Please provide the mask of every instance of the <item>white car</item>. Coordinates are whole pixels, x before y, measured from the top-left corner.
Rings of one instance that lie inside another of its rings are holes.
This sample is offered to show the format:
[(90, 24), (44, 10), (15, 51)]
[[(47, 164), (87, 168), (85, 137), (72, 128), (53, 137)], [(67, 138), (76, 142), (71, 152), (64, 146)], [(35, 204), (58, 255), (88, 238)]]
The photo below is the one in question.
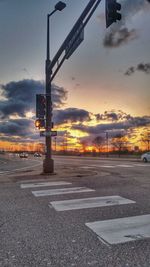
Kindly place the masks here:
[(19, 155), (21, 159), (22, 158), (28, 158), (28, 154), (24, 152)]
[(144, 154), (141, 156), (141, 159), (145, 162), (146, 162), (150, 161), (150, 152), (148, 152)]

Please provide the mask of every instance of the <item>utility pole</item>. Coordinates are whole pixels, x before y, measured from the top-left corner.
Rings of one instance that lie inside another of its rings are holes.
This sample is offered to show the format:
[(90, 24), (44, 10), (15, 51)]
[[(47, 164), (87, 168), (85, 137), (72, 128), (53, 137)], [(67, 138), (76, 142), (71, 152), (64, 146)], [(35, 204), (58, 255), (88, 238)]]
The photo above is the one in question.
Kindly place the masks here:
[(55, 136), (55, 154), (57, 150), (57, 138)]
[(109, 139), (108, 132), (106, 132), (106, 136), (107, 144), (107, 157), (109, 157)]

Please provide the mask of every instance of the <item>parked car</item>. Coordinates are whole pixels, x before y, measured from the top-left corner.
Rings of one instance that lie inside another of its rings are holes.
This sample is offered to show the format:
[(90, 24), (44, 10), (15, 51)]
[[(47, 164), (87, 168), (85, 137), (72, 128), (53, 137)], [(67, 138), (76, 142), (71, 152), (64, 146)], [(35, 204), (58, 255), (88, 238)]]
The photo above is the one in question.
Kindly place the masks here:
[(148, 152), (143, 154), (142, 153), (141, 159), (145, 162), (146, 162), (150, 161), (150, 152)]
[(35, 154), (34, 152), (34, 157), (41, 157), (42, 155), (40, 153), (36, 152)]
[(28, 158), (28, 153), (22, 152), (24, 153), (22, 153), (19, 155), (21, 159), (22, 158)]

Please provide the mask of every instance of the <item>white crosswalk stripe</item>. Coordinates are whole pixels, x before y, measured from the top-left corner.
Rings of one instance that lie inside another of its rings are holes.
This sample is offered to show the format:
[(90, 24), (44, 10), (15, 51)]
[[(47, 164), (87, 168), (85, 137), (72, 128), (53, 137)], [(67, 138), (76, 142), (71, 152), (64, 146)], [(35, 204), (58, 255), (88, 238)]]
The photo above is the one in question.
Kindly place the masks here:
[(109, 168), (115, 168), (117, 166), (113, 165), (103, 165), (98, 167)]
[(54, 201), (49, 203), (58, 211), (74, 210), (81, 209), (92, 208), (108, 206), (119, 205), (127, 204), (131, 204), (135, 203), (134, 201), (118, 196), (107, 196), (103, 197), (97, 197), (78, 199), (68, 200), (58, 201)]
[(46, 190), (32, 191), (32, 194), (36, 197), (40, 197), (49, 196), (58, 195), (67, 194), (76, 193), (91, 192), (95, 191), (94, 189), (90, 189), (85, 187), (73, 187), (71, 188), (66, 188), (52, 189)]
[(134, 166), (141, 167), (150, 167), (150, 164), (134, 164)]
[(109, 220), (102, 221), (98, 221), (86, 223), (86, 227), (87, 225), (92, 231), (96, 233), (100, 240), (102, 240), (110, 244), (112, 244), (127, 243), (125, 242), (140, 240), (146, 238), (150, 238), (150, 214), (146, 215), (142, 215), (138, 216), (121, 218)]
[(121, 165), (117, 165), (117, 167), (129, 168), (133, 168), (135, 166), (131, 165), (125, 164), (119, 164)]
[(71, 183), (63, 181), (58, 181), (54, 182), (44, 182), (30, 183), (25, 183), (20, 185), (20, 186), (22, 189), (31, 188), (41, 187), (54, 186), (68, 185), (72, 184)]

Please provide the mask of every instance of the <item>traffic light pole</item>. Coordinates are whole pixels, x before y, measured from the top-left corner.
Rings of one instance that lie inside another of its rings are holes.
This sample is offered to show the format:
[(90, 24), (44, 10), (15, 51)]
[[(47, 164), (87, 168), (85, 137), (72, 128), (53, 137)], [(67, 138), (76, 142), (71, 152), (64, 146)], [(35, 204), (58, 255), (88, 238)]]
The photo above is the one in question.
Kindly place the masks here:
[[(51, 87), (51, 83), (60, 68), (70, 52), (75, 43), (80, 36), (80, 34), (83, 30), (87, 24), (96, 9), (101, 1), (102, 0), (90, 0), (86, 7), (68, 35), (58, 51), (52, 60), (51, 62), (50, 57), (50, 41), (49, 20), (50, 16), (58, 10), (60, 11), (64, 9), (65, 8), (65, 4), (61, 1), (55, 5), (55, 7), (54, 11), (47, 15), (47, 48), (46, 69), (46, 132), (45, 136), (46, 140), (46, 151), (45, 158), (43, 162), (43, 173), (52, 174), (54, 171), (54, 162), (52, 158), (52, 144), (51, 140), (52, 118), (52, 108)], [(68, 52), (66, 54), (66, 48), (71, 41), (71, 45)], [(54, 73), (52, 73), (52, 69), (56, 66)], [(74, 35), (76, 36), (75, 40), (73, 40)], [(59, 59), (61, 59), (60, 63), (59, 64)], [(78, 30), (78, 35), (77, 33)]]
[(46, 76), (46, 135), (45, 139), (46, 147), (46, 151), (45, 158), (43, 162), (43, 173), (49, 173), (49, 174), (54, 172), (54, 162), (52, 158), (52, 148), (51, 135), (52, 117), (52, 108), (51, 89), (51, 77), (52, 73), (50, 57), (50, 33), (49, 20), (50, 16), (56, 11), (55, 9), (52, 13), (47, 15), (47, 55), (45, 68)]

